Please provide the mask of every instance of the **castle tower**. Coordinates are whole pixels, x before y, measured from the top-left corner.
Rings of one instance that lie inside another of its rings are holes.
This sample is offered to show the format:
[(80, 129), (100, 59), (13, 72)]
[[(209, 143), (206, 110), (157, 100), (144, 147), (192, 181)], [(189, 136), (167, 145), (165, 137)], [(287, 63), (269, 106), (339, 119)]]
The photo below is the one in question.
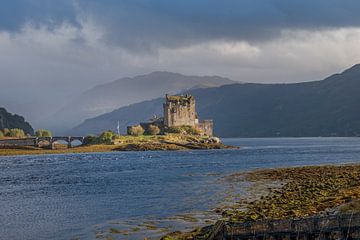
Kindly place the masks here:
[(172, 96), (166, 95), (166, 100), (163, 106), (164, 108), (164, 124), (166, 127), (181, 126), (186, 125), (195, 127), (197, 123), (197, 119), (195, 108), (195, 98), (189, 95), (181, 96)]

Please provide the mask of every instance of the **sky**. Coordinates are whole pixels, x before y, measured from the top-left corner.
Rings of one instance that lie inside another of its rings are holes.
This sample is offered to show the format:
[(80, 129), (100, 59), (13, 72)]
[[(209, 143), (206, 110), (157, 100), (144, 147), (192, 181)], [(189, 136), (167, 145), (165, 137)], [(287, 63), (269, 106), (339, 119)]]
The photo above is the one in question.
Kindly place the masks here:
[(120, 78), (162, 70), (194, 75), (219, 75), (239, 81), (269, 83), (279, 82), (284, 83), (319, 80), (333, 73), (341, 71), (360, 62), (360, 1), (354, 0), (173, 0), (2, 0), (0, 5), (0, 100), (3, 105), (13, 111), (24, 113), (29, 109), (29, 105), (36, 106), (41, 110), (55, 108), (80, 93), (98, 84), (102, 84)]

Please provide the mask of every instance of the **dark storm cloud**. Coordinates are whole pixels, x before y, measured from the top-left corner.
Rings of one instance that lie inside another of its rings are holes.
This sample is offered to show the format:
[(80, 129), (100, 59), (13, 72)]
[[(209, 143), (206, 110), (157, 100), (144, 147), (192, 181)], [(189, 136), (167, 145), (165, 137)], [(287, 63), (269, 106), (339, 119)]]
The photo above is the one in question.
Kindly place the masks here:
[(282, 29), (304, 29), (308, 30), (356, 26), (360, 26), (360, 1), (356, 0), (228, 0), (221, 1), (217, 0), (181, 0), (177, 1), (163, 0), (152, 1), (148, 0), (126, 0), (122, 1), (108, 0), (104, 1), (86, 0), (80, 0), (80, 6), (107, 29), (107, 39), (113, 43), (137, 49), (165, 46), (170, 47), (189, 44), (200, 41), (215, 40), (219, 39), (232, 40), (263, 41), (277, 37)]
[(224, 39), (223, 40), (265, 41), (277, 37), (282, 29), (304, 29), (308, 30), (360, 26), (360, 1), (356, 0), (210, 0), (91, 0), (62, 0), (58, 1), (44, 0), (8, 0), (2, 2), (0, 10), (0, 28), (10, 30), (19, 29), (24, 23), (43, 24), (50, 26), (67, 22), (77, 26), (77, 16), (89, 17), (105, 30), (105, 39), (108, 43), (135, 50), (151, 49), (163, 46), (168, 47), (182, 46), (203, 41)]
[(28, 23), (32, 24), (36, 26), (39, 25), (46, 26), (50, 29), (59, 25), (65, 22), (75, 25), (78, 25), (76, 21), (76, 16), (77, 12), (73, 0), (68, 0), (2, 0), (0, 4), (0, 30), (3, 30), (11, 32), (16, 32), (20, 30), (24, 25)]

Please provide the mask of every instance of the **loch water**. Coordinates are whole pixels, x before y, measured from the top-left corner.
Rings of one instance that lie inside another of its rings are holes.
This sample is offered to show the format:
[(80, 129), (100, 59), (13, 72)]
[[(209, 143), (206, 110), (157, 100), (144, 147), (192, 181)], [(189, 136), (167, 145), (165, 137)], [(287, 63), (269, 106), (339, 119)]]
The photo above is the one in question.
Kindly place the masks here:
[[(164, 219), (181, 214), (195, 212), (209, 211), (221, 202), (226, 186), (219, 179), (231, 173), (254, 170), (260, 168), (272, 168), (294, 166), (333, 164), (360, 163), (360, 138), (264, 138), (242, 139), (224, 139), (224, 143), (239, 146), (241, 149), (164, 152), (123, 152), (53, 155), (20, 156), (0, 157), (0, 239), (95, 239), (98, 231), (106, 231), (107, 227), (116, 222), (135, 221)], [(132, 238), (118, 234), (115, 238), (123, 239)]]

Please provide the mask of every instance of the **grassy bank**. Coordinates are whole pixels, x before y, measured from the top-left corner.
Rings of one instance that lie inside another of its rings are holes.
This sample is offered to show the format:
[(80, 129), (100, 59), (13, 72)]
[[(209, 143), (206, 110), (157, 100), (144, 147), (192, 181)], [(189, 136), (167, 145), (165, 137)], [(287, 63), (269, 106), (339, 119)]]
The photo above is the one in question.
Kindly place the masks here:
[(69, 148), (60, 147), (59, 149), (54, 149), (54, 150), (42, 148), (30, 147), (14, 147), (0, 148), (0, 156), (24, 155), (50, 154), (61, 154), (80, 153), (101, 152), (107, 152), (114, 151), (116, 147), (117, 146), (111, 145), (90, 145), (88, 146), (81, 146), (77, 147)]
[[(249, 195), (239, 198), (231, 204), (227, 203), (220, 206), (215, 210), (222, 215), (222, 220), (240, 222), (268, 219), (288, 219), (305, 217), (324, 214), (347, 213), (353, 213), (360, 212), (360, 165), (343, 165), (341, 166), (314, 166), (290, 168), (259, 170), (245, 173), (233, 174), (222, 179), (224, 181), (238, 183), (240, 182), (247, 183)], [(189, 233), (182, 233), (176, 232), (163, 237), (164, 240), (187, 239), (191, 239), (198, 233), (196, 231)]]

